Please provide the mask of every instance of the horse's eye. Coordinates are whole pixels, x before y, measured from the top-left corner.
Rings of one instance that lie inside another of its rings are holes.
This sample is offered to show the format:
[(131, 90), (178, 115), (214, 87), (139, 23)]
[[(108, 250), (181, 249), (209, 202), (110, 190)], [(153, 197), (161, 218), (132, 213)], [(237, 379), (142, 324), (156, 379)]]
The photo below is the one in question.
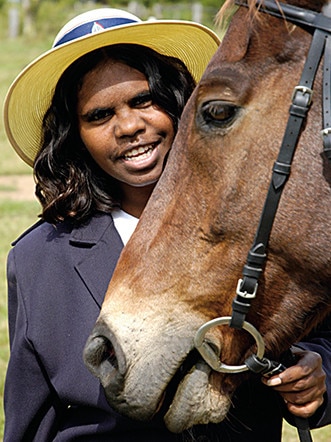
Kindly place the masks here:
[(197, 117), (197, 121), (199, 125), (203, 128), (207, 129), (218, 128), (228, 128), (232, 124), (236, 117), (240, 108), (230, 103), (218, 100), (213, 101), (209, 101), (202, 104), (198, 112)]

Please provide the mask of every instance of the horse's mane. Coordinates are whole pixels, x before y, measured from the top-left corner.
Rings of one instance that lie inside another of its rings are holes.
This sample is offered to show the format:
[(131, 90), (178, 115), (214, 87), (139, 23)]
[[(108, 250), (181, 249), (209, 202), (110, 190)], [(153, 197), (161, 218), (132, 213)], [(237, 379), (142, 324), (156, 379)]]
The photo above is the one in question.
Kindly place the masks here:
[[(235, 0), (224, 0), (222, 5), (217, 15), (216, 20), (219, 23), (224, 23), (224, 19), (227, 20), (231, 17), (236, 8), (235, 4)], [(258, 10), (261, 6), (256, 7), (256, 0), (246, 0), (246, 2), (252, 18), (255, 17)], [(322, 1), (316, 2), (315, 7), (312, 7), (313, 10), (320, 10), (324, 4), (328, 4), (326, 0)], [(275, 0), (276, 4), (281, 3), (277, 0)], [(308, 0), (306, 3), (310, 3)], [(262, 3), (263, 5), (263, 0)]]
[[(233, 12), (236, 10), (235, 1), (236, 0), (225, 0), (218, 13), (216, 18), (217, 22), (223, 24), (224, 20), (228, 20), (228, 18), (232, 16)], [(257, 14), (258, 10), (261, 6), (256, 7), (256, 1), (254, 0), (246, 0), (247, 6), (248, 4), (248, 9), (252, 18), (256, 16), (260, 16), (261, 15)], [(279, 4), (279, 0), (275, 0), (276, 3)]]
[[(235, 0), (223, 0), (221, 7), (216, 16), (216, 24), (221, 27), (224, 31), (227, 27), (234, 13), (239, 7), (235, 4)], [(258, 7), (256, 4), (256, 0), (246, 0), (245, 3), (247, 4), (248, 16), (250, 19), (251, 25), (255, 20), (261, 22), (264, 15), (258, 13), (259, 9), (263, 6), (264, 1), (262, 0)], [(309, 0), (305, 0), (307, 1), (302, 1), (303, 5), (300, 5), (300, 1), (294, 2), (293, 3), (299, 6), (314, 10), (315, 11), (320, 11), (328, 2), (328, 0), (315, 1), (313, 5)], [(275, 0), (275, 2), (278, 6), (279, 10), (282, 12), (281, 6), (280, 5), (281, 1)]]
[[(225, 0), (218, 13), (216, 16), (216, 23), (222, 28), (226, 28), (234, 12), (236, 11), (237, 7), (235, 4), (235, 0)], [(261, 6), (256, 7), (256, 0), (245, 0), (248, 6), (248, 10), (252, 21), (254, 19), (260, 20), (261, 16), (258, 12), (258, 10)], [(279, 4), (279, 0), (275, 0), (277, 4)]]

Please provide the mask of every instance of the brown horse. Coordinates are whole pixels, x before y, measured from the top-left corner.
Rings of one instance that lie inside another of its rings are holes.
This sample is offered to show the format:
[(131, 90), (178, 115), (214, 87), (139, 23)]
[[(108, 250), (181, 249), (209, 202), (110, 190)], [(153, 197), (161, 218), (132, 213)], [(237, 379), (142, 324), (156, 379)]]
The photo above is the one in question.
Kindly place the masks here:
[[(247, 254), (253, 241), (268, 189), (272, 167), (276, 159), (288, 118), (292, 92), (299, 82), (312, 37), (311, 33), (287, 20), (256, 11), (256, 1), (249, 1), (247, 7), (239, 7), (232, 18), (227, 34), (185, 109), (177, 136), (164, 172), (129, 243), (123, 252), (113, 277), (98, 321), (85, 350), (85, 361), (92, 372), (100, 379), (110, 403), (120, 412), (140, 420), (149, 419), (161, 408), (167, 388), (192, 353), (196, 333), (200, 326), (210, 319), (232, 315), (232, 303)], [(331, 275), (331, 225), (330, 218), (331, 196), (331, 167), (322, 151), (322, 73), (320, 67), (314, 85), (314, 98), (296, 150), (291, 173), (281, 198), (268, 245), (268, 257), (258, 289), (246, 319), (263, 335), (267, 355), (276, 358), (293, 343), (299, 340), (316, 326), (331, 309), (330, 297)], [(187, 370), (183, 369), (170, 407), (166, 411), (164, 419), (170, 431), (179, 432), (198, 423), (219, 422), (224, 419), (230, 406), (231, 396), (247, 374), (230, 374), (214, 371), (201, 358), (193, 359)], [(254, 342), (248, 332), (225, 326), (211, 328), (206, 336), (207, 342), (223, 363), (230, 365), (242, 364), (248, 355), (255, 351)], [(327, 1), (293, 0), (286, 3), (319, 12)]]

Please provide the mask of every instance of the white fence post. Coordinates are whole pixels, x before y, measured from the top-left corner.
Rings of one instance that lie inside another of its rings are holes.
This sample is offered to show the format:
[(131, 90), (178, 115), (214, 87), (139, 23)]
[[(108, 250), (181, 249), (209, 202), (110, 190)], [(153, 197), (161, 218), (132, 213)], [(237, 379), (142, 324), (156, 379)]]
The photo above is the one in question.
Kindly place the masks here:
[(9, 2), (10, 6), (8, 12), (8, 34), (9, 38), (16, 38), (19, 34), (19, 27), (20, 23), (19, 14), (19, 7), (18, 9), (19, 0), (10, 0)]
[(195, 22), (201, 23), (202, 22), (203, 14), (203, 7), (201, 3), (195, 2), (192, 6), (192, 20)]

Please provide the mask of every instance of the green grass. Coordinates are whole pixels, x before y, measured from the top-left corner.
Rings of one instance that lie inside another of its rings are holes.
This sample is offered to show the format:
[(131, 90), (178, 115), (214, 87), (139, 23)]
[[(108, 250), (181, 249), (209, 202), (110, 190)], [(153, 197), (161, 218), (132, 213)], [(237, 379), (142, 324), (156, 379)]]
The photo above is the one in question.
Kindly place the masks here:
[[(9, 86), (19, 72), (33, 59), (39, 55), (45, 50), (49, 48), (51, 43), (47, 40), (29, 41), (19, 38), (15, 40), (8, 40), (0, 43), (0, 106), (2, 111), (4, 99)], [(30, 173), (31, 169), (14, 153), (7, 140), (4, 131), (2, 114), (1, 116), (0, 125), (0, 148), (1, 154), (0, 171), (0, 175), (17, 174), (23, 174)]]
[[(319, 429), (312, 430), (311, 433), (314, 442), (330, 442), (331, 440), (331, 427), (329, 424), (329, 426)], [(295, 428), (291, 426), (286, 422), (284, 422), (283, 434), (282, 438), (283, 442), (299, 442), (299, 437), (296, 428)]]

